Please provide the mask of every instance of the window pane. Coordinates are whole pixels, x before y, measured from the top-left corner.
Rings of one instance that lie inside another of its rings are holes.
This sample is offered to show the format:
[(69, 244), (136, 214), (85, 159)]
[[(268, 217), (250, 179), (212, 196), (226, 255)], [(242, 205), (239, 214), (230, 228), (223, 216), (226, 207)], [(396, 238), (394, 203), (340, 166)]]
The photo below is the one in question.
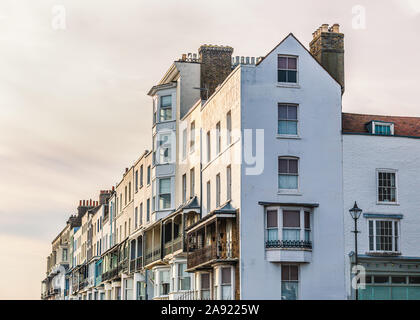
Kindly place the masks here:
[(297, 58), (295, 58), (289, 57), (288, 60), (288, 69), (291, 69), (296, 70), (297, 68)]
[(171, 106), (172, 98), (173, 97), (169, 95), (167, 96), (162, 96), (161, 99), (161, 106), (164, 107)]
[(404, 276), (395, 276), (391, 277), (391, 282), (394, 284), (405, 284), (406, 282), (406, 277)]
[(285, 211), (287, 210), (283, 211), (283, 227), (300, 227), (300, 212), (298, 211)]
[(281, 266), (281, 273), (282, 277), (281, 279), (282, 281), (286, 281), (290, 280), (290, 266), (286, 265), (282, 265), (284, 266)]
[(267, 211), (267, 227), (270, 228), (274, 228), (278, 226), (277, 215), (277, 211), (275, 210), (269, 210), (271, 211)]
[(279, 105), (278, 108), (278, 117), (279, 121), (281, 119), (288, 119), (287, 106), (288, 105)]
[(297, 106), (290, 106), (289, 104), (288, 109), (288, 117), (286, 117), (290, 120), (297, 120)]
[(222, 273), (222, 284), (230, 284), (231, 282), (231, 268), (223, 268), (221, 269)]
[(223, 285), (222, 288), (222, 300), (230, 300), (232, 299), (231, 292), (231, 286), (229, 285)]
[(160, 193), (170, 193), (170, 178), (166, 178), (168, 179), (160, 179), (160, 183), (159, 185), (160, 189)]
[(388, 283), (389, 281), (389, 277), (387, 276), (374, 276), (374, 283), (380, 284), (383, 283)]
[(298, 161), (295, 159), (291, 159), (287, 161), (289, 162), (289, 168), (288, 173), (297, 174), (298, 172)]
[(297, 81), (297, 71), (287, 71), (287, 82), (292, 83), (296, 83)]
[(278, 82), (287, 82), (287, 71), (285, 70), (278, 70)]
[(281, 69), (287, 69), (287, 57), (278, 57), (278, 68)]
[(300, 241), (300, 229), (283, 229), (283, 241)]
[(163, 194), (165, 195), (160, 195), (159, 200), (159, 208), (161, 209), (165, 209), (170, 208), (171, 204), (171, 195), (169, 194)]
[(210, 281), (209, 274), (207, 273), (205, 274), (201, 274), (201, 289), (209, 289), (210, 287)]
[(268, 230), (267, 231), (268, 239), (266, 240), (271, 241), (276, 241), (280, 240), (278, 238), (278, 229), (270, 229)]
[(297, 300), (298, 290), (298, 283), (296, 282), (283, 282), (282, 280), (282, 289), (281, 287), (282, 293), (282, 300)]
[(288, 173), (288, 160), (286, 159), (279, 159), (279, 173)]
[(310, 214), (309, 212), (305, 212), (304, 215), (305, 219), (304, 226), (306, 229), (310, 229)]
[(298, 178), (297, 176), (283, 175), (279, 175), (279, 189), (288, 190), (297, 190), (298, 188)]

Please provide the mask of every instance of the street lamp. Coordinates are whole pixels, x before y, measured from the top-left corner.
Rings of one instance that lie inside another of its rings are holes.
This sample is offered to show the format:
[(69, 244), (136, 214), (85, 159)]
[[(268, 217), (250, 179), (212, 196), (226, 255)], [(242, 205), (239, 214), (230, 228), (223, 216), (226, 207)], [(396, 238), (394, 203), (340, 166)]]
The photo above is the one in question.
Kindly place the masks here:
[[(354, 233), (355, 237), (355, 266), (359, 265), (358, 264), (358, 258), (357, 239), (357, 235), (359, 232), (357, 228), (357, 221), (359, 218), (362, 212), (362, 209), (358, 208), (356, 201), (354, 204), (354, 207), (349, 210), (350, 214), (354, 221), (354, 231), (351, 231)], [(358, 285), (356, 282), (355, 295), (355, 299), (358, 300)]]

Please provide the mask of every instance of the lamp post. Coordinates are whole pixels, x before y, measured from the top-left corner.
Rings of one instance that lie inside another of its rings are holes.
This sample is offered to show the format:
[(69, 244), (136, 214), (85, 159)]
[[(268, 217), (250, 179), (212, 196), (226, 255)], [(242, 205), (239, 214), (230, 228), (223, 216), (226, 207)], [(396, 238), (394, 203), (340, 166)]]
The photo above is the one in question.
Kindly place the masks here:
[[(362, 209), (358, 208), (357, 203), (358, 202), (355, 202), (353, 208), (352, 208), (349, 210), (350, 214), (354, 221), (354, 231), (351, 231), (354, 233), (355, 239), (355, 266), (359, 265), (358, 264), (358, 256), (357, 239), (357, 235), (359, 232), (357, 228), (357, 221), (359, 218), (362, 212)], [(356, 282), (355, 295), (355, 299), (358, 300), (358, 285)]]

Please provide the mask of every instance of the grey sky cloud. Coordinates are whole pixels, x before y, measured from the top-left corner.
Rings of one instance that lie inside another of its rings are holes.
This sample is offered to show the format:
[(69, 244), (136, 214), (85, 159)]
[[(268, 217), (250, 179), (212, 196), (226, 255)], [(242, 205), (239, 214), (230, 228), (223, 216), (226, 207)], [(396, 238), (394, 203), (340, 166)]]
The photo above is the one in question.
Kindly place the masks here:
[[(0, 2), (0, 140), (0, 237), (10, 245), (0, 248), (0, 256), (6, 255), (12, 263), (18, 263), (22, 246), (30, 242), (37, 255), (25, 256), (27, 268), (39, 270), (39, 274), (24, 278), (18, 285), (27, 292), (26, 298), (38, 298), (45, 262), (51, 241), (62, 228), (68, 216), (74, 212), (79, 199), (96, 198), (100, 189), (109, 188), (120, 179), (125, 167), (133, 163), (151, 143), (151, 102), (147, 92), (162, 76), (172, 62), (184, 53), (195, 52), (202, 43), (234, 46), (234, 55), (263, 56), (292, 31), (307, 47), (313, 32), (323, 23), (339, 23), (346, 36), (346, 91), (343, 101), (343, 111), (420, 116), (417, 94), (419, 90), (418, 35), (420, 28), (420, 2), (416, 0), (304, 1), (223, 1), (161, 0), (157, 1), (65, 0), (59, 2), (66, 8), (67, 26), (66, 30), (53, 30), (51, 26), (51, 8), (57, 1), (36, 1), (8, 0)], [(366, 7), (366, 29), (356, 30), (352, 28), (352, 8), (355, 4)], [(0, 290), (0, 298), (18, 297), (3, 286)], [(0, 264), (0, 273), (8, 272), (8, 267)]]

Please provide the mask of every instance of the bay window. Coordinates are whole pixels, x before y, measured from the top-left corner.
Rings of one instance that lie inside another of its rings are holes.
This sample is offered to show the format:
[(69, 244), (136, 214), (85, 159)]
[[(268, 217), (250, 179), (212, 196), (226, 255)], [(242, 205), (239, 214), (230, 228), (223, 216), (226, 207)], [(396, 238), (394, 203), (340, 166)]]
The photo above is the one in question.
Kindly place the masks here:
[(265, 215), (265, 234), (266, 248), (303, 248), (310, 249), (312, 248), (311, 225), (312, 225), (311, 218), (311, 212), (309, 208), (277, 207), (267, 207)]

